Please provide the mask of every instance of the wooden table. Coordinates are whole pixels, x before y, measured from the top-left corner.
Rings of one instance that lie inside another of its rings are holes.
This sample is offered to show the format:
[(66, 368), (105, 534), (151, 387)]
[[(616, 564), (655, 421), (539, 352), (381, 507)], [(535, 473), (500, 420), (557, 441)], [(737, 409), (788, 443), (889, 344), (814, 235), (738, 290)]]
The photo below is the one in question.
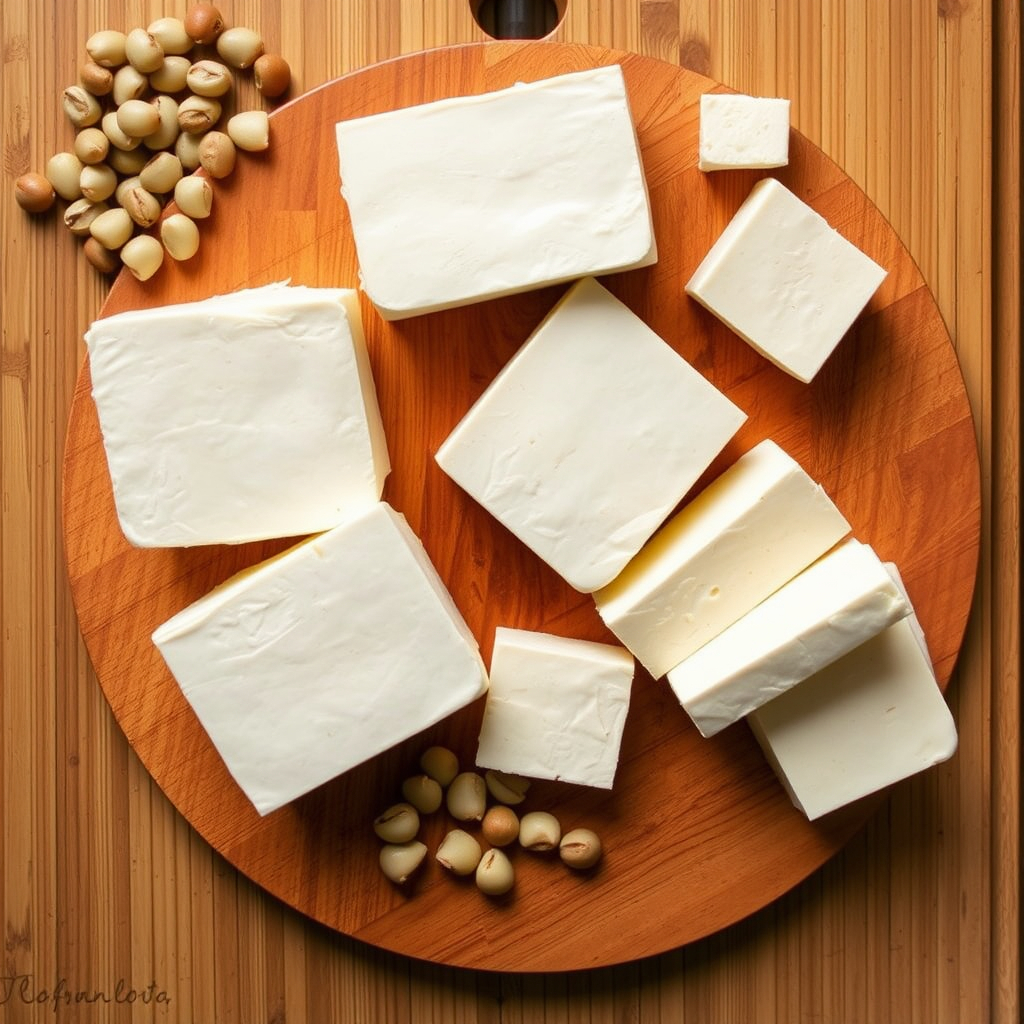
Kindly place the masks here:
[[(57, 218), (29, 219), (12, 202), (13, 179), (71, 141), (56, 98), (75, 77), (85, 37), (99, 27), (129, 28), (186, 6), (10, 1), (3, 5), (2, 152), (2, 391), (0, 395), (1, 802), (4, 820), (0, 867), (4, 944), (0, 1021), (65, 1020), (272, 1021), (640, 1021), (1009, 1022), (1019, 1020), (1019, 614), (1020, 14), (1011, 0), (749, 2), (571, 1), (555, 38), (628, 49), (693, 68), (744, 92), (791, 97), (795, 125), (841, 164), (889, 218), (922, 268), (952, 334), (974, 408), (983, 475), (983, 543), (974, 613), (948, 696), (962, 737), (956, 759), (899, 788), (841, 855), (779, 902), (705, 941), (622, 967), (565, 975), (499, 975), (443, 968), (376, 951), (311, 923), (261, 892), (211, 851), (162, 796), (120, 734), (88, 663), (65, 581), (58, 509), (64, 425), (82, 353), (81, 333), (99, 309), (106, 289)], [(484, 39), (465, 0), (345, 2), (290, 7), (250, 0), (221, 8), (230, 22), (255, 24), (296, 71), (293, 94), (373, 61), (439, 44)], [(98, 997), (91, 1004), (65, 1007), (64, 992)]]

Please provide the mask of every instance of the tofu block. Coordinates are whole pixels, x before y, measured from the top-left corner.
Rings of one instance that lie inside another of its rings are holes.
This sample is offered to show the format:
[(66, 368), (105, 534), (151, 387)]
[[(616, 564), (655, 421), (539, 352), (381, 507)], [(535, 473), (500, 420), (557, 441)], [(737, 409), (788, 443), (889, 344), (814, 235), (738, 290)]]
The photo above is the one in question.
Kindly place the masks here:
[(613, 787), (634, 672), (634, 659), (620, 647), (501, 627), (496, 630), (490, 673), (490, 685), (483, 718), (476, 761), (479, 766), (540, 779), (555, 780), (606, 789)]
[(851, 539), (829, 552), (669, 672), (669, 684), (703, 736), (711, 736), (806, 679), (910, 613), (911, 606), (871, 547)]
[(956, 725), (935, 679), (923, 634), (913, 612), (813, 676), (751, 713), (747, 721), (796, 807), (812, 820), (953, 757), (958, 745)]
[(686, 285), (686, 291), (779, 368), (805, 383), (812, 380), (886, 276), (887, 272), (836, 231), (818, 213), (773, 178), (765, 178), (757, 183)]
[(470, 703), (486, 691), (486, 672), (474, 639), (405, 518), (381, 502), (363, 514), (235, 577), (171, 618), (154, 632), (153, 640), (233, 777), (261, 815), (267, 814)]
[(390, 464), (355, 291), (274, 285), (202, 301), (123, 313), (95, 322), (86, 334), (93, 388), (120, 526), (129, 542), (138, 547), (171, 547), (240, 542), (324, 531), (378, 502)]
[(452, 98), (341, 122), (335, 127), (343, 196), (348, 204), (363, 288), (385, 320), (396, 320), (591, 275), (649, 265), (658, 259), (645, 179), (621, 67), (614, 65), (562, 75), (480, 95)]
[(742, 424), (746, 416), (624, 305), (590, 277), (572, 286), (447, 438), (435, 456), (441, 468), (575, 588), (588, 593), (608, 584), (644, 544)]
[(742, 456), (658, 532), (610, 585), (594, 594), (597, 608), (605, 623), (656, 679), (663, 675), (748, 612), (840, 541), (851, 528), (822, 488), (773, 441), (766, 439)]
[(749, 168), (773, 168), (788, 165), (790, 125), (790, 100), (781, 98), (765, 98), (742, 95), (708, 93), (700, 97), (699, 147), (698, 168), (703, 171), (710, 171)]

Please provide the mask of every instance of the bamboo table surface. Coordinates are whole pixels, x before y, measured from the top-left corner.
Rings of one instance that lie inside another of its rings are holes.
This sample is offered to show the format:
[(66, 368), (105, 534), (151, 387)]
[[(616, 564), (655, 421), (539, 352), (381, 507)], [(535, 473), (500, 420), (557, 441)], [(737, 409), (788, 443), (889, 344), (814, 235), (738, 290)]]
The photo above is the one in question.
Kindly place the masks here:
[[(12, 180), (71, 142), (58, 95), (75, 77), (85, 38), (98, 27), (130, 28), (186, 6), (8, 0), (1, 9), (3, 198), (0, 202), (2, 342), (0, 409), (0, 800), (4, 821), (0, 860), (4, 963), (0, 978), (0, 1021), (65, 1020), (268, 1021), (599, 1021), (678, 1022), (1015, 1021), (1019, 1019), (1019, 381), (1020, 14), (1009, 0), (749, 2), (571, 1), (554, 38), (631, 50), (691, 68), (743, 92), (791, 97), (794, 125), (840, 164), (887, 216), (922, 270), (950, 330), (974, 410), (983, 484), (982, 550), (974, 608), (958, 666), (947, 692), (961, 736), (955, 759), (897, 788), (839, 855), (781, 900), (704, 941), (620, 967), (569, 974), (494, 974), (434, 966), (383, 953), (306, 920), (240, 876), (193, 832), (147, 775), (112, 718), (80, 639), (65, 575), (58, 510), (64, 427), (83, 348), (80, 338), (107, 291), (55, 216), (30, 221), (12, 202)], [(294, 67), (293, 95), (367, 63), (441, 44), (484, 39), (466, 0), (362, 0), (299, 7), (249, 0), (221, 8), (229, 22), (255, 25)], [(78, 992), (92, 1001), (67, 1006)]]

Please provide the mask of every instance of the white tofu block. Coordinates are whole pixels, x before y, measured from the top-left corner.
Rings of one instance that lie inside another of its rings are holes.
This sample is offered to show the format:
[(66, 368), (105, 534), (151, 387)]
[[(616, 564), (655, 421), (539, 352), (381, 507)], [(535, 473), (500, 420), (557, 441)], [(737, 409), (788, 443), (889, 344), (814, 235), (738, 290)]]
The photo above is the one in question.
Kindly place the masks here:
[(708, 93), (700, 97), (699, 147), (698, 168), (703, 171), (751, 168), (773, 168), (788, 164), (790, 125), (790, 100), (781, 98), (765, 98), (742, 95)]
[(836, 231), (818, 213), (771, 177), (758, 182), (687, 283), (686, 292), (787, 373), (806, 383), (812, 380), (886, 276), (887, 272)]
[(362, 515), (236, 576), (156, 629), (153, 640), (233, 777), (261, 815), (268, 813), (434, 723), (485, 693), (487, 676), (474, 639), (405, 518), (381, 502)]
[(608, 584), (637, 552), (742, 424), (746, 416), (626, 307), (597, 282), (588, 278), (573, 285), (448, 437), (435, 456), (441, 468), (575, 588), (586, 593)]
[(793, 803), (812, 820), (946, 760), (955, 753), (958, 741), (955, 723), (935, 679), (919, 625), (913, 613), (754, 712), (747, 720)]
[(851, 539), (829, 552), (669, 672), (668, 682), (704, 737), (711, 736), (814, 674), (910, 613), (911, 608), (904, 595), (870, 547)]
[(620, 647), (501, 627), (496, 630), (490, 673), (490, 685), (483, 718), (476, 761), (478, 766), (535, 778), (554, 780), (607, 789), (613, 787), (634, 672), (634, 659)]
[(198, 302), (123, 313), (95, 322), (86, 334), (93, 388), (120, 526), (129, 542), (140, 547), (168, 547), (240, 542), (323, 531), (378, 502), (390, 465), (355, 291), (274, 285)]
[(735, 462), (657, 533), (612, 583), (595, 594), (598, 611), (606, 625), (657, 679), (752, 609), (840, 541), (851, 528), (821, 487), (772, 440), (764, 440)]
[(657, 255), (643, 169), (621, 67), (614, 65), (559, 76), (480, 95), (452, 98), (342, 122), (335, 126), (343, 195), (348, 204), (363, 288), (384, 319), (395, 320), (582, 277), (653, 264)]

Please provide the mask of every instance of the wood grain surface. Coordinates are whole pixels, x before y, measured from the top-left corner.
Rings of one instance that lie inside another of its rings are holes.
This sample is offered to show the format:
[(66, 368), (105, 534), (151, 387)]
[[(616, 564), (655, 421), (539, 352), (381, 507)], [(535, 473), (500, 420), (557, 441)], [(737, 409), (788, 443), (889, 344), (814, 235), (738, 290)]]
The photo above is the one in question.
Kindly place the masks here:
[[(230, 776), (150, 640), (153, 629), (232, 574), (281, 549), (284, 541), (236, 548), (133, 550), (119, 529), (86, 363), (72, 404), (64, 459), (63, 514), (68, 572), (83, 638), (119, 724), (162, 790), (204, 838), (251, 878), (314, 919), (369, 942), (435, 962), (496, 970), (568, 970), (619, 963), (689, 943), (749, 915), (810, 874), (862, 823), (875, 801), (811, 825), (791, 806), (745, 726), (704, 742), (665, 686), (638, 671), (614, 790), (536, 783), (526, 807), (555, 810), (562, 822), (598, 827), (608, 851), (600, 870), (584, 882), (540, 858), (517, 857), (518, 885), (507, 901), (485, 900), (430, 863), (407, 891), (381, 878), (370, 820), (393, 800), (427, 744), (440, 741), (473, 765), (482, 701), (263, 820)], [(684, 286), (759, 174), (706, 175), (696, 169), (699, 96), (717, 84), (692, 71), (636, 54), (545, 41), (444, 47), (356, 71), (287, 105), (272, 117), (273, 151), (238, 166), (205, 229), (202, 255), (143, 284), (122, 274), (100, 314), (197, 299), (282, 278), (311, 286), (355, 285), (358, 266), (331, 139), (338, 120), (615, 62), (623, 68), (644, 164), (660, 255), (656, 267), (604, 278), (606, 285), (749, 415), (709, 475), (767, 436), (780, 442), (834, 498), (858, 537), (901, 568), (943, 686), (956, 659), (973, 593), (980, 532), (980, 486), (970, 406), (945, 325), (909, 254), (858, 187), (815, 147), (797, 135), (780, 179), (888, 271), (888, 278), (828, 364), (807, 387), (771, 365), (684, 295)], [(613, 643), (590, 598), (571, 589), (440, 471), (431, 457), (457, 422), (549, 310), (563, 286), (394, 324), (384, 323), (364, 297), (362, 317), (393, 463), (383, 496), (409, 518), (488, 659), (498, 625)], [(565, 943), (557, 938), (571, 923), (587, 932), (587, 944)], [(422, 833), (434, 850), (448, 824), (434, 819)], [(550, 928), (537, 929), (537, 912), (551, 919)]]
[[(979, 581), (965, 645), (947, 691), (962, 738), (956, 759), (894, 793), (836, 858), (786, 897), (708, 939), (621, 967), (567, 974), (498, 974), (437, 967), (375, 950), (297, 915), (238, 875), (174, 810), (125, 742), (90, 668), (68, 594), (57, 510), (64, 429), (81, 355), (80, 333), (99, 310), (105, 289), (56, 220), (29, 221), (9, 199), (10, 182), (71, 140), (54, 98), (74, 76), (85, 35), (102, 24), (127, 28), (167, 12), (149, 5), (4, 5), (3, 156), (7, 200), (0, 204), (3, 240), (3, 354), (0, 575), (2, 610), (2, 903), (5, 931), (5, 1020), (48, 1019), (62, 991), (86, 991), (110, 998), (64, 1010), (67, 1020), (388, 1020), (1013, 1021), (1019, 1018), (1018, 898), (1019, 894), (1019, 11), (1011, 3), (815, 3), (778, 9), (771, 4), (579, 3), (571, 1), (556, 38), (628, 49), (688, 67), (743, 91), (791, 96), (796, 126), (834, 158), (888, 218), (921, 268), (951, 333), (972, 405), (982, 472), (983, 528)], [(328, 10), (253, 3), (224, 12), (231, 21), (253, 23), (294, 63), (297, 93), (380, 58), (483, 37), (463, 4), (342, 3)], [(587, 942), (568, 922), (563, 942)]]

